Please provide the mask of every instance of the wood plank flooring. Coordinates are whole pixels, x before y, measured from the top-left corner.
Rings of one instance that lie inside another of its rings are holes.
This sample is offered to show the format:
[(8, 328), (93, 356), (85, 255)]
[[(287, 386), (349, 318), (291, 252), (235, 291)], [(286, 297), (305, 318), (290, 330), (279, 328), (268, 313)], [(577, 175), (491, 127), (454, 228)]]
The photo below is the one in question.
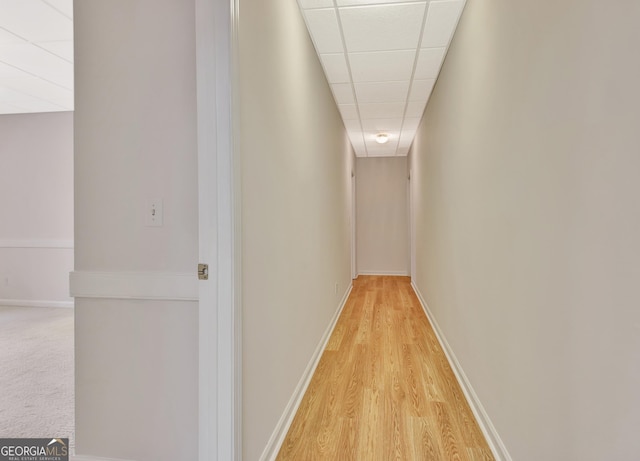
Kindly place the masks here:
[(411, 286), (409, 277), (361, 276), (354, 282), (354, 287), (325, 350), (276, 460), (312, 461), (317, 460), (345, 461), (436, 460), (484, 461), (494, 459), (457, 382), (444, 354)]

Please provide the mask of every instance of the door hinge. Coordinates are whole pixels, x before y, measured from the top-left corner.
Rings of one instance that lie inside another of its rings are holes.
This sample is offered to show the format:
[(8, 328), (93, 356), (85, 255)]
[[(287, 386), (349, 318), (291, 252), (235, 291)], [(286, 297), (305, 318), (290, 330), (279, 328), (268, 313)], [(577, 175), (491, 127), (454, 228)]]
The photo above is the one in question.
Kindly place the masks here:
[(198, 263), (198, 279), (201, 280), (208, 280), (209, 272), (208, 264), (204, 264), (200, 263), (199, 265)]

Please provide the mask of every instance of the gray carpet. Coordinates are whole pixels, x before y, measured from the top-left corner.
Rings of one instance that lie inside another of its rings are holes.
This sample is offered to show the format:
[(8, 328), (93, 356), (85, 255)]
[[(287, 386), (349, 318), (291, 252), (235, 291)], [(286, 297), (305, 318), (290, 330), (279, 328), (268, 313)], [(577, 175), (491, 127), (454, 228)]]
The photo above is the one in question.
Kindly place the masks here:
[(73, 309), (5, 307), (0, 307), (0, 438), (12, 437), (69, 438), (74, 447), (74, 388)]

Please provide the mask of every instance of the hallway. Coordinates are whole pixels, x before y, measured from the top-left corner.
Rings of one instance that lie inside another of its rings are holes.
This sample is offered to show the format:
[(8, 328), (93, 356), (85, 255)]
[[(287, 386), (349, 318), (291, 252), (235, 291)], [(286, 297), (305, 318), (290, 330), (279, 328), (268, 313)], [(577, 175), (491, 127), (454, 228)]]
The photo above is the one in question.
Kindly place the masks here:
[(489, 460), (493, 458), (434, 333), (411, 286), (409, 277), (361, 276), (354, 282), (353, 289), (318, 366), (278, 456), (277, 460)]

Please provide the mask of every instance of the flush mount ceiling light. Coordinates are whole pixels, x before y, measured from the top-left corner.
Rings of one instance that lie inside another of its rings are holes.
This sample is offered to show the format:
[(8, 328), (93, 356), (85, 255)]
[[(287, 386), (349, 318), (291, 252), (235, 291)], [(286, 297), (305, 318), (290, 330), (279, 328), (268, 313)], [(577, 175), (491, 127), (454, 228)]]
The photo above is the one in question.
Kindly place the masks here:
[(385, 144), (389, 139), (389, 135), (385, 133), (380, 133), (378, 134), (377, 134), (375, 139), (377, 143), (381, 144)]

